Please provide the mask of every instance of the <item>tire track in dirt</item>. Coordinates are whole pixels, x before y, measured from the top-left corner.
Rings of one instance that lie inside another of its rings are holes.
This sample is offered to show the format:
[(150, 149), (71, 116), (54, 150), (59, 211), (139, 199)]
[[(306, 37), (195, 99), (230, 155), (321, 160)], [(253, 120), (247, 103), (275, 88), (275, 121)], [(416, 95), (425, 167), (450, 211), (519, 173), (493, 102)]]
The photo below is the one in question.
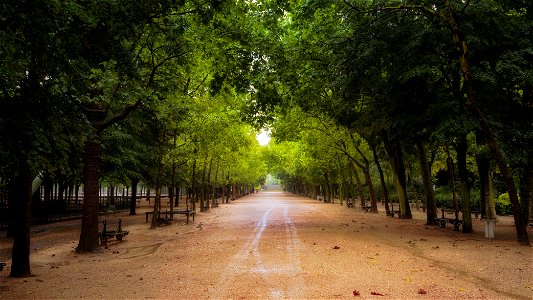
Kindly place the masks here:
[(238, 282), (244, 278), (251, 280), (255, 278), (257, 284), (261, 286), (263, 292), (262, 296), (274, 299), (295, 299), (304, 297), (304, 280), (301, 265), (301, 242), (298, 235), (298, 231), (290, 216), (291, 203), (283, 202), (273, 202), (261, 216), (252, 233), (240, 249), (228, 262), (224, 271), (220, 273), (216, 287), (209, 295), (216, 299), (238, 296), (231, 293), (243, 282)]
[(259, 242), (267, 226), (267, 220), (269, 215), (276, 205), (273, 205), (263, 214), (260, 220), (255, 227), (253, 232), (249, 239), (231, 259), (219, 278), (215, 290), (210, 293), (214, 299), (219, 299), (226, 298), (226, 296), (229, 286), (233, 284), (238, 275), (249, 272), (249, 271), (245, 266), (246, 261), (249, 259), (251, 251), (253, 253), (258, 252), (258, 248)]
[(289, 215), (289, 208), (287, 205), (284, 210), (284, 222), (286, 226), (287, 244), (287, 251), (288, 261), (290, 264), (290, 268), (286, 269), (290, 278), (288, 281), (288, 294), (286, 298), (299, 299), (304, 298), (304, 280), (302, 276), (301, 261), (300, 257), (301, 243), (298, 234), (297, 229)]

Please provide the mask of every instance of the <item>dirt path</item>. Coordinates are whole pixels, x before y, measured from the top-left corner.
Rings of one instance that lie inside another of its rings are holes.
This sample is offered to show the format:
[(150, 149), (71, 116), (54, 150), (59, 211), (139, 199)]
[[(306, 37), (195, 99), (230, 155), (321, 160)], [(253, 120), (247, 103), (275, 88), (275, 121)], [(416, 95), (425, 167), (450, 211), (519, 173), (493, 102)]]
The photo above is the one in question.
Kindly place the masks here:
[[(248, 196), (197, 215), (195, 222), (186, 225), (182, 217), (172, 225), (150, 230), (143, 213), (132, 217), (124, 213), (105, 217), (112, 223), (122, 217), (124, 229), (131, 231), (123, 242), (109, 242), (109, 248), (99, 253), (78, 256), (72, 251), (77, 244), (79, 220), (35, 227), (32, 236), (32, 270), (36, 276), (25, 279), (7, 278), (8, 271), (0, 272), (0, 299), (80, 298), (131, 299), (153, 298), (206, 299), (300, 299), (304, 298), (411, 299), (533, 299), (533, 250), (516, 243), (511, 220), (501, 218), (496, 230), (496, 242), (483, 239), (481, 221), (475, 220), (475, 233), (466, 235), (452, 230), (425, 226), (423, 212), (414, 212), (414, 220), (401, 220), (384, 216), (383, 212), (375, 214), (286, 194), (265, 192)], [(0, 250), (8, 248), (11, 243), (4, 239), (0, 242)]]

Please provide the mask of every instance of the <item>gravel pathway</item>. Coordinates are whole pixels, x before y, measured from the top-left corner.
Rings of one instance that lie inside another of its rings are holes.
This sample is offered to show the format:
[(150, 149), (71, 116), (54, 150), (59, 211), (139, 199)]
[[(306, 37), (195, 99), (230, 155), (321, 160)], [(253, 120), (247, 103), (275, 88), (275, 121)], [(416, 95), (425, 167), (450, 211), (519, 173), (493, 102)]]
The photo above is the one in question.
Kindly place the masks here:
[[(473, 235), (459, 233), (448, 228), (424, 226), (424, 213), (415, 211), (413, 221), (386, 217), (381, 206), (379, 214), (365, 213), (359, 210), (284, 193), (263, 192), (247, 196), (196, 215), (196, 221), (186, 225), (182, 217), (170, 225), (151, 230), (144, 219), (144, 207), (136, 217), (121, 213), (102, 217), (112, 223), (121, 217), (124, 229), (131, 232), (122, 242), (112, 241), (99, 253), (78, 255), (73, 252), (79, 236), (79, 220), (39, 226), (32, 229), (32, 270), (34, 277), (23, 279), (9, 278), (6, 270), (0, 273), (0, 299), (86, 298), (92, 299), (398, 299), (533, 299), (533, 252), (531, 247), (520, 246), (515, 240), (512, 221), (501, 217), (496, 230), (496, 241), (483, 239), (483, 222), (475, 220)], [(8, 253), (10, 241), (4, 238), (0, 242), (0, 253)]]

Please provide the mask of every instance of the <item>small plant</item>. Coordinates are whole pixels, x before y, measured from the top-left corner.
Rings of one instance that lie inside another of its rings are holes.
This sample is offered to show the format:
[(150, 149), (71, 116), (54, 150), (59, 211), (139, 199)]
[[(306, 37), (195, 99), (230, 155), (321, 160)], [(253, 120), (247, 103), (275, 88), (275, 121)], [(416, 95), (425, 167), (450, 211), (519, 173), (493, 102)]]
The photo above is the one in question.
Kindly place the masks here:
[(512, 207), (511, 206), (510, 199), (508, 193), (504, 193), (499, 196), (498, 197), (495, 204), (496, 212), (499, 215), (510, 215)]

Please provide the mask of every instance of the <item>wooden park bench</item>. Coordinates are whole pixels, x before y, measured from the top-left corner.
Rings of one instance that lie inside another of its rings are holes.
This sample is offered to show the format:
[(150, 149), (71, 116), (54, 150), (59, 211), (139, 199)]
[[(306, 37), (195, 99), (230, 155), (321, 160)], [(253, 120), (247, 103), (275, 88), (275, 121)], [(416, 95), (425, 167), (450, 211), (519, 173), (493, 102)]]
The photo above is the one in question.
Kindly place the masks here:
[(103, 245), (107, 248), (107, 242), (109, 239), (116, 238), (116, 240), (121, 241), (123, 240), (123, 237), (129, 234), (129, 231), (126, 231), (122, 230), (121, 219), (119, 219), (117, 230), (112, 230), (108, 231), (107, 228), (107, 222), (105, 219), (103, 222), (103, 228), (102, 232), (99, 233), (100, 241), (101, 245)]
[(372, 208), (372, 206), (370, 205), (366, 205), (361, 207), (363, 211), (364, 210), (365, 212), (369, 212)]
[(353, 208), (354, 207), (354, 203), (352, 202), (347, 202), (347, 204), (346, 204), (348, 208)]
[(389, 211), (387, 213), (388, 216), (394, 217), (395, 214), (397, 214), (399, 218), (400, 216), (400, 210), (396, 210), (395, 212), (393, 203), (391, 203), (391, 207)]
[[(192, 217), (193, 222), (195, 218), (195, 210), (185, 209), (187, 210), (175, 210), (169, 211), (165, 210), (164, 214), (166, 215), (163, 219), (161, 216), (162, 212), (159, 212), (158, 221), (162, 219), (163, 223), (169, 224), (171, 222), (173, 214), (174, 215), (179, 215), (181, 214), (186, 215), (187, 220), (187, 224), (189, 223), (189, 219), (191, 215)], [(145, 212), (146, 216), (146, 222), (148, 222), (148, 215), (152, 214), (153, 216), (153, 211), (148, 211), (150, 212)], [(170, 219), (169, 217), (170, 214)]]
[(0, 271), (4, 271), (3, 270), (6, 265), (6, 263), (4, 262), (0, 262)]
[(165, 211), (165, 217), (167, 214), (172, 215), (176, 214), (178, 215), (183, 214), (181, 215), (186, 215), (186, 222), (188, 225), (189, 221), (189, 217), (192, 216), (192, 220), (194, 221), (195, 217), (195, 210), (185, 209), (187, 210), (181, 210)]
[[(448, 209), (442, 208), (441, 211), (442, 213), (441, 218), (436, 218), (435, 220), (440, 227), (445, 228), (447, 223), (452, 224), (454, 228), (454, 230), (460, 230), (463, 223), (463, 221), (457, 217), (459, 216), (454, 214), (457, 212), (453, 209)], [(455, 216), (453, 218), (449, 218), (445, 215), (449, 215), (452, 214)]]

